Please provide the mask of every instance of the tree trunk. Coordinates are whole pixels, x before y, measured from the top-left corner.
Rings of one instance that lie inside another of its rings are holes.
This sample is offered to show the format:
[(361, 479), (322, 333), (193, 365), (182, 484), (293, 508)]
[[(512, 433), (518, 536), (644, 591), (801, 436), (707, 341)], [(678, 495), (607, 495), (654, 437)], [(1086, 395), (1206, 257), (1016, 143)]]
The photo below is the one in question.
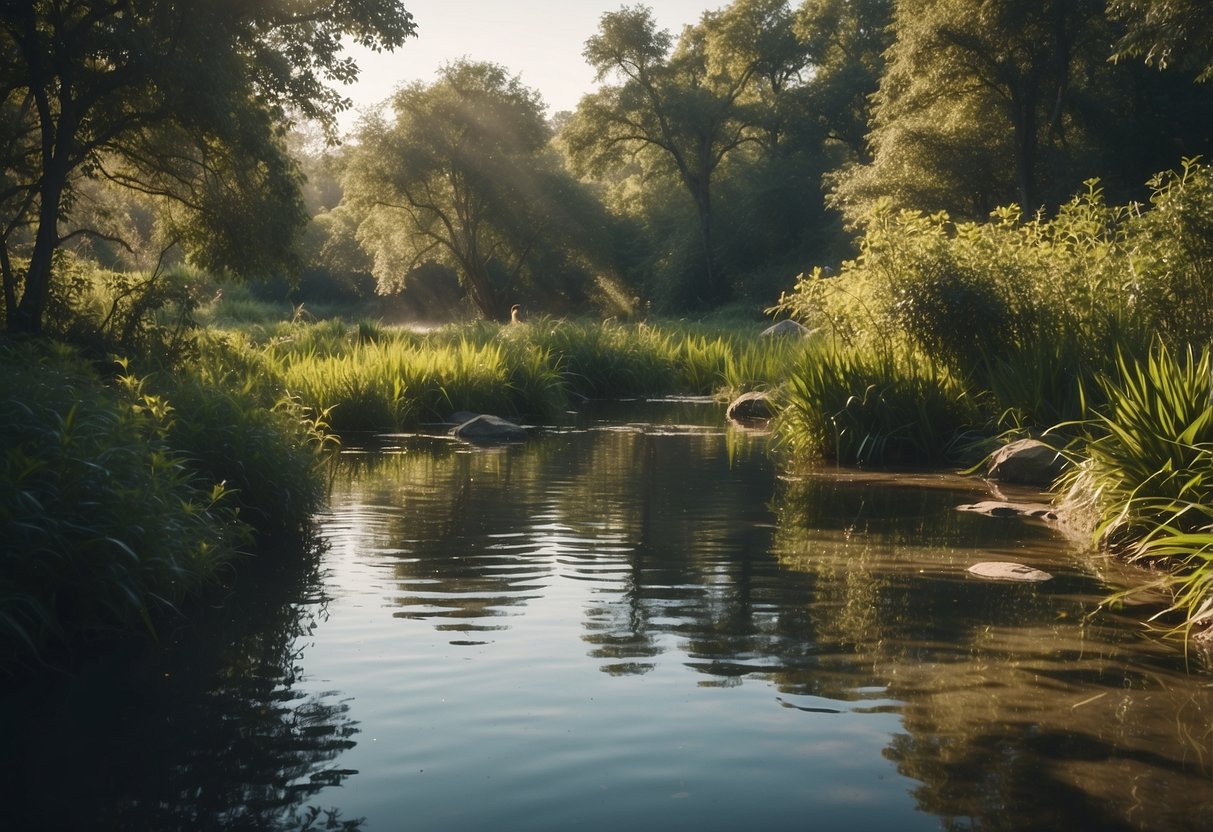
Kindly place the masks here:
[(48, 165), (41, 190), (37, 231), (34, 246), (27, 271), (21, 296), (15, 307), (8, 310), (7, 322), (9, 333), (18, 335), (37, 336), (42, 333), (44, 315), (48, 304), (53, 256), (59, 242), (58, 231), (58, 219), (60, 202), (67, 178), (67, 172), (61, 164)]
[(698, 214), (698, 229), (705, 260), (705, 274), (707, 289), (704, 299), (711, 305), (717, 305), (728, 299), (727, 287), (715, 256), (712, 229), (710, 179), (706, 176), (701, 176), (692, 189)]
[(487, 268), (481, 264), (465, 267), (464, 275), (469, 295), (482, 316), (489, 320), (503, 321), (509, 319), (509, 314), (493, 284)]
[(1036, 95), (1027, 95), (1021, 100), (1014, 103), (1018, 105), (1013, 113), (1015, 149), (1016, 182), (1021, 208), (1026, 216), (1031, 216), (1039, 206), (1035, 205), (1036, 195), (1035, 185), (1037, 146), (1038, 142), (1037, 127)]

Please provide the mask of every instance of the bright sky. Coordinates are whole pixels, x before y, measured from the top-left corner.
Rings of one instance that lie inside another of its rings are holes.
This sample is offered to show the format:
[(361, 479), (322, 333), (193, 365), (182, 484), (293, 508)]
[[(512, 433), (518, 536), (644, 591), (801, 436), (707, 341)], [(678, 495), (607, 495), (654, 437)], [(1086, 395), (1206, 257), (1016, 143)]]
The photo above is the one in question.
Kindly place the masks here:
[[(548, 106), (548, 114), (574, 109), (581, 96), (594, 88), (593, 73), (582, 56), (585, 41), (597, 32), (601, 14), (640, 2), (652, 9), (659, 26), (677, 37), (683, 26), (697, 22), (703, 11), (727, 5), (725, 0), (583, 0), (403, 0), (418, 26), (417, 35), (394, 53), (352, 52), (361, 68), (360, 82), (342, 91), (354, 101), (356, 108), (375, 105), (386, 99), (399, 84), (416, 80), (430, 82), (441, 65), (464, 57), (501, 64), (531, 88), (539, 91)], [(357, 112), (347, 112), (339, 119), (343, 129), (351, 128), (357, 120)]]

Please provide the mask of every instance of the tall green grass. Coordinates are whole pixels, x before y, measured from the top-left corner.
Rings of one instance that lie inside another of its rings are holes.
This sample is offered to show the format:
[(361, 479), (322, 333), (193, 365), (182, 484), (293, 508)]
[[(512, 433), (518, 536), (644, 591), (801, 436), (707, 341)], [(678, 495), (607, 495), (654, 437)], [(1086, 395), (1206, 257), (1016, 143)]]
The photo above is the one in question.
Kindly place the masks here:
[(1106, 405), (1093, 410), (1081, 426), (1084, 432), (1079, 461), (1063, 482), (1069, 514), (1082, 520), (1095, 541), (1132, 559), (1161, 565), (1166, 571), (1156, 584), (1172, 591), (1175, 599), (1172, 610), (1182, 613), (1184, 631), (1213, 610), (1213, 454), (1213, 356), (1207, 348), (1198, 354), (1189, 349), (1176, 353), (1160, 342), (1143, 360), (1120, 354), (1115, 371), (1098, 376), (1098, 385)]
[(444, 419), (452, 412), (464, 410), (543, 420), (565, 410), (571, 399), (666, 395), (715, 395), (778, 386), (806, 345), (786, 339), (759, 339), (756, 325), (739, 330), (673, 323), (635, 324), (540, 319), (523, 325), (505, 326), (482, 322), (448, 327), (425, 333), (364, 321), (352, 325), (339, 321), (280, 323), (271, 327), (257, 326), (208, 335), (200, 364), (202, 374), (217, 377), (229, 374), (257, 388), (264, 402), (288, 393), (316, 413), (324, 413), (334, 432), (395, 430)]
[(871, 352), (850, 347), (828, 346), (813, 354), (807, 354), (793, 370), (781, 395), (781, 407), (776, 423), (777, 446), (793, 464), (821, 459), (843, 465), (910, 465), (937, 464), (946, 460), (963, 434), (982, 419), (968, 388), (945, 368), (916, 352)]

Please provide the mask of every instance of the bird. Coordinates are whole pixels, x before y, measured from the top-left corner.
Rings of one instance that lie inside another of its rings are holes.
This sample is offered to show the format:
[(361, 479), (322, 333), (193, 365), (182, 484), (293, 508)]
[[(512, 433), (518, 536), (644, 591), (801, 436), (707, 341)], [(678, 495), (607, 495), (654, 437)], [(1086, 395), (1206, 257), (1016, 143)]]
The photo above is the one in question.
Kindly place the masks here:
[(513, 304), (510, 311), (511, 315), (510, 323), (517, 324), (521, 322), (521, 308), (519, 304)]

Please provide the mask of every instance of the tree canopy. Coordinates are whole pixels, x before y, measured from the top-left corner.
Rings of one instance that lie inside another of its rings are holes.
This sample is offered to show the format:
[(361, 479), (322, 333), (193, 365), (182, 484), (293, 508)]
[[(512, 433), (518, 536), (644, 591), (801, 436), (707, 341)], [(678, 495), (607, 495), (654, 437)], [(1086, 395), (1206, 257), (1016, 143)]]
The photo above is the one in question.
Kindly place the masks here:
[(587, 41), (584, 55), (601, 80), (614, 82), (585, 97), (561, 134), (576, 170), (597, 175), (632, 164), (656, 173), (672, 173), (694, 202), (704, 266), (702, 299), (716, 303), (729, 296), (729, 285), (719, 265), (714, 236), (712, 184), (722, 163), (741, 146), (764, 135), (771, 141), (778, 140), (778, 124), (772, 117), (776, 100), (790, 85), (807, 63), (804, 52), (791, 30), (792, 19), (783, 0), (739, 0), (720, 12), (705, 13), (698, 25), (685, 28), (676, 45), (667, 31), (658, 29), (650, 9), (639, 5), (602, 15), (599, 32)]
[[(112, 265), (121, 246), (176, 243), (192, 262), (212, 270), (259, 277), (283, 292), (290, 281), (356, 280), (359, 295), (400, 289), (420, 267), (455, 294), (454, 275), (479, 313), (499, 319), (513, 299), (558, 298), (567, 309), (597, 275), (618, 271), (634, 284), (627, 293), (679, 310), (749, 296), (773, 301), (772, 288), (809, 262), (846, 258), (854, 243), (842, 220), (860, 223), (880, 203), (978, 220), (1007, 202), (1048, 215), (1095, 176), (1113, 201), (1144, 200), (1151, 175), (1213, 151), (1213, 3), (1179, 0), (731, 0), (671, 34), (643, 4), (604, 13), (582, 52), (598, 80), (573, 113), (546, 119), (542, 100), (503, 67), (465, 59), (442, 70), (436, 81), (399, 89), (388, 111), (367, 116), (320, 205), (300, 197), (307, 169), (285, 131), (300, 120), (316, 121), (332, 140), (336, 114), (349, 105), (339, 88), (358, 74), (343, 43), (393, 50), (415, 32), (402, 0), (220, 0), (199, 4), (159, 0), (0, 0), (0, 271), (8, 330), (37, 334), (66, 272), (55, 253), (89, 237)], [(138, 194), (134, 210), (114, 194)]]
[(271, 268), (288, 260), (294, 236), (305, 218), (299, 201), (296, 171), (281, 142), (283, 126), (292, 118), (312, 118), (329, 125), (348, 102), (332, 85), (350, 82), (357, 76), (357, 65), (343, 53), (343, 37), (375, 49), (394, 49), (415, 32), (412, 18), (398, 0), (215, 0), (199, 4), (155, 0), (0, 0), (0, 144), (4, 173), (0, 181), (0, 258), (9, 331), (39, 333), (51, 288), (53, 256), (66, 239), (95, 230), (71, 225), (80, 181), (99, 178), (174, 202), (186, 210), (174, 220), (181, 239), (209, 266), (242, 270)]
[(1150, 75), (1136, 62), (1109, 63), (1114, 42), (1136, 36), (1108, 15), (1104, 0), (997, 0), (976, 4), (960, 0), (897, 0), (892, 28), (896, 37), (886, 54), (888, 63), (876, 94), (869, 135), (872, 159), (840, 173), (834, 197), (854, 218), (880, 197), (901, 206), (948, 211), (960, 217), (981, 218), (1001, 203), (1016, 202), (1029, 212), (1058, 206), (1087, 178), (1099, 175), (1112, 189), (1144, 192), (1144, 182), (1157, 170), (1175, 164), (1181, 156), (1207, 152), (1212, 146), (1210, 98), (1192, 85), (1192, 74)]
[(577, 245), (586, 231), (576, 208), (584, 203), (579, 187), (547, 149), (550, 135), (541, 98), (498, 64), (462, 61), (444, 67), (434, 84), (413, 83), (400, 89), (393, 98), (394, 121), (372, 117), (360, 127), (344, 181), (347, 205), (359, 216), (359, 238), (375, 258), (373, 269), (383, 292), (403, 288), (410, 272), (430, 261), (454, 268), (478, 312), (489, 319), (505, 318), (523, 277), (534, 276), (534, 264)]

